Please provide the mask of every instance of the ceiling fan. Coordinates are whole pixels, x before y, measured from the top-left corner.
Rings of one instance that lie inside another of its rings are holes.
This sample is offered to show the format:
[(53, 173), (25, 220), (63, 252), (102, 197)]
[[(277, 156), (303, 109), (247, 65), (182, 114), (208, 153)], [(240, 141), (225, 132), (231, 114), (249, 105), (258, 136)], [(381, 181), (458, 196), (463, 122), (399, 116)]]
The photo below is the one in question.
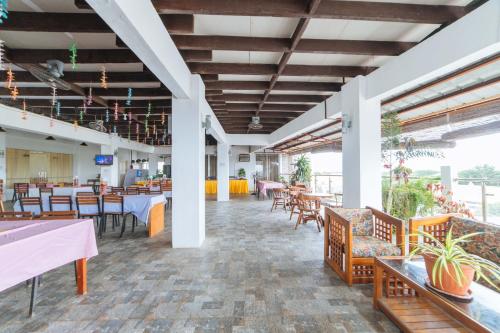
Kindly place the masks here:
[(64, 65), (62, 61), (58, 60), (48, 60), (46, 68), (41, 66), (37, 64), (28, 64), (30, 63), (18, 64), (16, 62), (16, 65), (24, 69), (32, 74), (36, 78), (40, 81), (46, 84), (50, 87), (59, 89), (64, 90), (71, 90), (71, 84), (61, 79), (62, 76), (64, 76)]
[(260, 122), (260, 117), (256, 116), (254, 116), (253, 115), (252, 120), (248, 125), (248, 128), (254, 130), (258, 130), (263, 128), (263, 126)]

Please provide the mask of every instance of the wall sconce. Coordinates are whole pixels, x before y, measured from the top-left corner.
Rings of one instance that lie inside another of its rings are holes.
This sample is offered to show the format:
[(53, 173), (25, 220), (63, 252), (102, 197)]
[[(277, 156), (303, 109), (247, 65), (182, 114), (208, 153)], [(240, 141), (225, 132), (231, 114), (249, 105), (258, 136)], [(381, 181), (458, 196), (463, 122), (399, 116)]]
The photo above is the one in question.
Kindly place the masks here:
[(343, 113), (342, 116), (342, 134), (346, 134), (348, 130), (348, 129), (352, 128), (352, 121), (350, 117), (347, 113)]
[(205, 128), (207, 130), (211, 128), (211, 117), (210, 115), (206, 115), (205, 117), (205, 121), (202, 122), (202, 128)]

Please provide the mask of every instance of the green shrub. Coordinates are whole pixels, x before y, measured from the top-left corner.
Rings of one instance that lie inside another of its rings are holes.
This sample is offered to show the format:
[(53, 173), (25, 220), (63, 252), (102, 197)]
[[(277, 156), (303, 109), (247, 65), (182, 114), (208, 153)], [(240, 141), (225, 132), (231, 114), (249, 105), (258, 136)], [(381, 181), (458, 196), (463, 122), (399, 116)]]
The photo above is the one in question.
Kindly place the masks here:
[[(430, 181), (420, 180), (399, 183), (393, 187), (393, 201), (391, 209), (388, 213), (393, 216), (406, 220), (415, 216), (416, 216), (417, 212), (421, 214), (425, 214), (430, 212), (434, 206), (434, 201), (432, 192), (427, 189), (427, 185)], [(383, 202), (384, 210), (386, 210), (389, 185), (388, 180), (383, 183)]]

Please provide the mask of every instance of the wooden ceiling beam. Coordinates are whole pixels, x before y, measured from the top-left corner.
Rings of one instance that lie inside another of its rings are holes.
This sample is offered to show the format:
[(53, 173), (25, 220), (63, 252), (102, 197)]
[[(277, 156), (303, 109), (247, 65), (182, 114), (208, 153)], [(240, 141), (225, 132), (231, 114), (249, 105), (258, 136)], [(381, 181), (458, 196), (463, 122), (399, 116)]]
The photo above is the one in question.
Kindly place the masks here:
[[(290, 91), (320, 91), (335, 92), (340, 91), (342, 84), (334, 82), (306, 82), (284, 81), (277, 81), (273, 90)], [(265, 81), (212, 81), (205, 83), (206, 89), (238, 90), (266, 90), (269, 86), (269, 82)]]
[[(291, 39), (285, 38), (247, 37), (233, 36), (178, 35), (172, 35), (173, 40), (179, 50), (221, 50), (244, 51), (285, 52), (290, 52)], [(294, 52), (307, 53), (342, 54), (371, 55), (379, 55), (396, 56), (406, 51), (418, 43), (408, 42), (378, 41), (349, 40), (300, 39), (297, 44)], [(123, 46), (122, 43), (117, 43), (118, 46)]]
[[(9, 11), (9, 19), (2, 22), (2, 31), (51, 32), (93, 33), (114, 33), (107, 24), (95, 13), (47, 13), (31, 12)], [(177, 33), (181, 34), (194, 32), (194, 19), (193, 15), (185, 14), (159, 14), (169, 33)]]
[[(77, 56), (77, 63), (81, 64), (90, 63), (141, 63), (138, 57), (131, 51), (127, 49), (79, 49)], [(20, 63), (44, 63), (50, 59), (62, 60), (65, 64), (70, 62), (68, 49), (9, 49), (6, 53), (11, 60)], [(212, 61), (212, 51), (184, 50), (180, 52), (186, 62), (199, 61)]]
[(158, 12), (172, 12), (190, 14), (225, 15), (258, 16), (263, 16), (336, 19), (382, 21), (420, 23), (441, 24), (453, 21), (466, 14), (465, 7), (457, 6), (409, 4), (377, 2), (339, 1), (323, 1), (315, 12), (310, 12), (306, 3), (301, 0), (242, 0), (229, 2), (225, 0), (152, 0)]
[[(273, 75), (278, 73), (278, 66), (269, 64), (255, 64), (233, 63), (203, 63), (193, 62), (188, 65), (193, 73), (204, 74), (229, 74), (252, 75)], [(366, 75), (376, 69), (376, 67), (346, 66), (332, 66), (310, 65), (287, 65), (282, 74), (282, 75), (289, 76), (322, 76), (345, 77), (354, 77), (358, 75)]]

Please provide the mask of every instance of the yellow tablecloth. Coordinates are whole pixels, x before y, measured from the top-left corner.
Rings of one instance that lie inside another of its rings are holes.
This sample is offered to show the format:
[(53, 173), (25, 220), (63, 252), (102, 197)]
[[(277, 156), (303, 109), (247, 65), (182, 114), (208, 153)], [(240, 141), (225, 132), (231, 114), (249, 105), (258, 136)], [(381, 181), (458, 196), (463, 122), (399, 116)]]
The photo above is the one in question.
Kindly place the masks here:
[[(233, 194), (247, 194), (249, 193), (248, 186), (248, 180), (246, 179), (232, 179), (230, 180), (229, 181), (229, 192)], [(216, 194), (217, 192), (217, 180), (206, 180), (205, 183), (205, 190), (206, 194)]]

